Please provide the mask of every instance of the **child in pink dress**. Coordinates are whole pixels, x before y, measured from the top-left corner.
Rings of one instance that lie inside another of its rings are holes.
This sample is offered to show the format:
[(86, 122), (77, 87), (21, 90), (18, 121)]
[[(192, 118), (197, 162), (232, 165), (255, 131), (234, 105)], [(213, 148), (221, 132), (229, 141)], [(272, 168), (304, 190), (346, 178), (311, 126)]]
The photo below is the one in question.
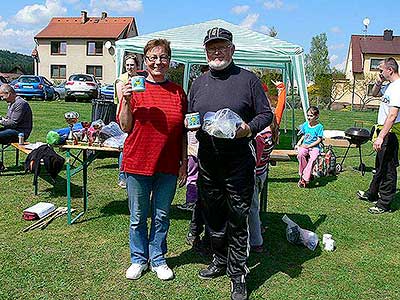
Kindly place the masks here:
[(321, 151), (321, 144), (323, 136), (323, 125), (319, 123), (318, 119), (319, 117), (319, 110), (316, 106), (311, 106), (307, 111), (307, 121), (300, 126), (300, 134), (303, 134), (295, 147), (299, 151), (297, 156), (299, 163), (299, 171), (300, 179), (297, 185), (301, 188), (305, 188), (309, 184), (311, 176), (314, 163), (318, 157)]

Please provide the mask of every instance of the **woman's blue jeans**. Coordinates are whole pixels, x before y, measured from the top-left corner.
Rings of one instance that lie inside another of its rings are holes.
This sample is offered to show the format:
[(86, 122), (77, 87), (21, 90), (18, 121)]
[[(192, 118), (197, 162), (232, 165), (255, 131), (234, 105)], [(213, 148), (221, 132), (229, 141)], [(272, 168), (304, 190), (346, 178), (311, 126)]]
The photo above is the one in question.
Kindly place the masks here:
[[(175, 194), (177, 181), (177, 176), (169, 174), (157, 173), (152, 176), (148, 176), (126, 173), (127, 189), (130, 213), (130, 231), (129, 229), (130, 244), (131, 262), (134, 263), (144, 264), (148, 262), (154, 267), (166, 264), (165, 255), (167, 251), (167, 242), (166, 240), (169, 227), (169, 214), (170, 206)], [(150, 231), (148, 233), (147, 218), (151, 210), (151, 224)]]

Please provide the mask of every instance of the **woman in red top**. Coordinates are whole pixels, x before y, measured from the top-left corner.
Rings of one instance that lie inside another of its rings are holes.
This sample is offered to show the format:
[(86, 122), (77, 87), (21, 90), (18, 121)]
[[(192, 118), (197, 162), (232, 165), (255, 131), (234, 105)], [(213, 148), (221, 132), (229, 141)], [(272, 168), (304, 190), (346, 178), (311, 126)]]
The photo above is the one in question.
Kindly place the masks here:
[[(148, 74), (146, 78), (146, 88), (144, 92), (133, 92), (130, 83), (124, 86), (119, 118), (121, 127), (128, 135), (124, 145), (122, 167), (126, 175), (128, 196), (130, 212), (130, 239), (131, 265), (126, 272), (126, 278), (131, 279), (138, 279), (150, 264), (152, 271), (156, 272), (158, 277), (163, 280), (173, 279), (174, 273), (166, 264), (165, 255), (167, 251), (166, 239), (169, 226), (169, 208), (175, 194), (176, 185), (178, 179), (180, 187), (184, 185), (186, 180), (187, 159), (186, 148), (186, 135), (184, 131), (184, 116), (187, 110), (187, 101), (186, 96), (182, 88), (166, 79), (165, 75), (169, 68), (171, 53), (169, 42), (163, 39), (155, 39), (148, 42), (144, 48), (145, 63)], [(147, 226), (147, 216), (151, 208), (151, 227), (149, 233)]]

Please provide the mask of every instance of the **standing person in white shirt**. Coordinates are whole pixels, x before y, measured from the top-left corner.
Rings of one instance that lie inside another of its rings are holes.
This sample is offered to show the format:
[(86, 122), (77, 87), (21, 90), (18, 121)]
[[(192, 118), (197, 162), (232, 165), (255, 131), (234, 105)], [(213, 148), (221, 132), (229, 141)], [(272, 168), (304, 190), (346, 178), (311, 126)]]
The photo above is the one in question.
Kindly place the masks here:
[[(371, 202), (376, 202), (375, 206), (369, 208), (368, 212), (374, 214), (381, 214), (390, 211), (390, 205), (396, 194), (397, 174), (399, 144), (398, 139), (400, 135), (400, 118), (399, 114), (400, 102), (400, 78), (398, 70), (398, 63), (391, 57), (382, 61), (379, 66), (379, 73), (372, 91), (374, 96), (382, 96), (376, 129), (377, 136), (373, 143), (373, 147), (376, 152), (375, 168), (376, 172), (367, 191), (358, 191), (357, 194), (360, 199)], [(384, 81), (390, 81), (389, 85), (383, 86)]]

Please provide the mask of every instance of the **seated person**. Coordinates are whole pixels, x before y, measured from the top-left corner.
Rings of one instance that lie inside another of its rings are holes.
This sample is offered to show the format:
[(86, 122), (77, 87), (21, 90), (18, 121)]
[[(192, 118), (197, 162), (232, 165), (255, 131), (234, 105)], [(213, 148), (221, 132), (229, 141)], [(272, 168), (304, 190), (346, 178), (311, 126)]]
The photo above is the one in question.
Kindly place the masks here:
[(298, 142), (295, 148), (298, 150), (299, 172), (300, 179), (297, 185), (301, 188), (307, 187), (310, 181), (314, 164), (320, 153), (322, 148), (321, 144), (323, 136), (323, 125), (318, 121), (319, 117), (319, 110), (316, 106), (311, 106), (307, 111), (307, 121), (303, 123), (300, 127), (300, 134), (304, 134), (303, 135)]
[[(0, 144), (4, 144), (3, 145), (18, 141), (18, 134), (23, 132), (25, 141), (28, 138), (32, 130), (32, 111), (27, 101), (19, 96), (17, 96), (13, 87), (7, 84), (0, 85), (0, 99), (4, 99), (8, 104), (8, 109), (6, 117), (0, 117)], [(3, 161), (0, 161), (0, 170), (4, 169)]]

